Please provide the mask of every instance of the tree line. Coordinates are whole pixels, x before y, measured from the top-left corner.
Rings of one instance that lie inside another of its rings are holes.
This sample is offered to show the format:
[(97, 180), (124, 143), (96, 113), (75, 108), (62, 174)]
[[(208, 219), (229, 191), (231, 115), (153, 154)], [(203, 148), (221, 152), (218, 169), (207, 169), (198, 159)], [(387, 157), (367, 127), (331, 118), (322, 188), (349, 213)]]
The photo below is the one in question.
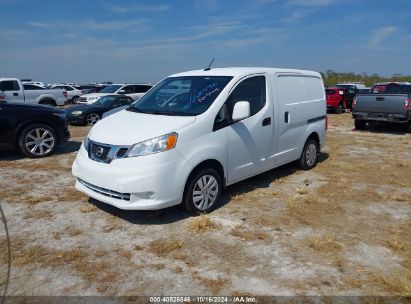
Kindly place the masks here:
[(365, 86), (370, 87), (374, 84), (378, 82), (411, 82), (411, 76), (406, 76), (399, 74), (394, 74), (390, 77), (384, 77), (377, 74), (368, 75), (367, 73), (362, 73), (358, 74), (351, 72), (348, 73), (336, 72), (332, 70), (328, 70), (322, 74), (325, 86), (334, 86), (338, 83), (345, 82), (361, 82), (365, 84)]

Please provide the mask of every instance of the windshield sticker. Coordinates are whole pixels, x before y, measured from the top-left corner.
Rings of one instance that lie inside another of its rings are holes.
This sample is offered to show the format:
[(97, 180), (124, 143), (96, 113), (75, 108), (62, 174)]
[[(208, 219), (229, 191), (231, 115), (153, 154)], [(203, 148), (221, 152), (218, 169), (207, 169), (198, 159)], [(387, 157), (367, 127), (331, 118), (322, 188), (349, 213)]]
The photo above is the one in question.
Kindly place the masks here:
[(184, 110), (187, 110), (197, 103), (201, 103), (209, 97), (215, 94), (220, 92), (220, 88), (217, 86), (220, 85), (216, 82), (210, 84), (203, 89), (197, 94), (191, 98), (190, 99), (188, 103), (184, 106)]

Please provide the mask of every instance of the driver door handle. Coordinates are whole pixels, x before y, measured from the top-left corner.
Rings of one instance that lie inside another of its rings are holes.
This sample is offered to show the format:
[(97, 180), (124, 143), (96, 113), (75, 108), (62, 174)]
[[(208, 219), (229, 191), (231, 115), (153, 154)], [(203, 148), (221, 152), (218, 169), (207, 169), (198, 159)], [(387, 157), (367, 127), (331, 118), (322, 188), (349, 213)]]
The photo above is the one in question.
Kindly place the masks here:
[(271, 117), (266, 117), (268, 118), (263, 119), (262, 124), (262, 126), (266, 126), (271, 125)]

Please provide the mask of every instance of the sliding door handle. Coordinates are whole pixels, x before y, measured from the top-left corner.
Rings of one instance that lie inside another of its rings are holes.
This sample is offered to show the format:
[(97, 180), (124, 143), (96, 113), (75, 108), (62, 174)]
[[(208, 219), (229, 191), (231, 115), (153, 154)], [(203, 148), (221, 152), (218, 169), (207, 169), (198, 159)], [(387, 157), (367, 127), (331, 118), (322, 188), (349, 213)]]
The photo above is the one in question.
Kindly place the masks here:
[(284, 121), (287, 125), (288, 124), (290, 120), (290, 116), (288, 110), (287, 112), (285, 112), (284, 117)]

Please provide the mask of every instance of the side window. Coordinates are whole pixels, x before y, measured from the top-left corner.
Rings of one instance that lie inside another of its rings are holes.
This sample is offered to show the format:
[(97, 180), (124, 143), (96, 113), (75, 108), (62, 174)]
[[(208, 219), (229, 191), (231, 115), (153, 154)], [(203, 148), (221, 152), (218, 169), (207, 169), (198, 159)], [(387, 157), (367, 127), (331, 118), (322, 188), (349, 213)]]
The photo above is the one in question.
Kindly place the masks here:
[(16, 91), (20, 89), (20, 88), (17, 81), (8, 80), (0, 82), (0, 90), (3, 91)]
[(257, 76), (255, 77), (249, 78), (241, 82), (234, 90), (228, 98), (225, 104), (222, 106), (215, 119), (213, 130), (215, 131), (220, 129), (226, 127), (229, 123), (234, 106), (235, 103), (239, 101), (248, 101), (250, 104), (250, 116), (252, 116), (259, 112), (265, 105), (266, 101), (266, 83), (265, 76)]
[(20, 91), (20, 87), (18, 81), (13, 80), (15, 81), (13, 81), (14, 86), (14, 90), (18, 91), (19, 89)]
[(250, 116), (252, 116), (259, 112), (265, 105), (266, 101), (266, 83), (265, 76), (257, 76), (255, 77), (249, 78), (241, 82), (234, 90), (231, 94), (229, 98), (229, 109), (231, 114), (235, 103), (239, 101), (248, 101), (250, 104)]
[(27, 85), (23, 85), (24, 90), (39, 90), (40, 88), (36, 86), (28, 84)]
[(148, 91), (151, 87), (150, 86), (142, 85), (135, 85), (134, 88), (134, 92), (137, 93), (144, 93)]
[(126, 86), (123, 88), (121, 89), (125, 91), (125, 94), (130, 94), (134, 93), (133, 87), (135, 86), (129, 85), (127, 86)]

